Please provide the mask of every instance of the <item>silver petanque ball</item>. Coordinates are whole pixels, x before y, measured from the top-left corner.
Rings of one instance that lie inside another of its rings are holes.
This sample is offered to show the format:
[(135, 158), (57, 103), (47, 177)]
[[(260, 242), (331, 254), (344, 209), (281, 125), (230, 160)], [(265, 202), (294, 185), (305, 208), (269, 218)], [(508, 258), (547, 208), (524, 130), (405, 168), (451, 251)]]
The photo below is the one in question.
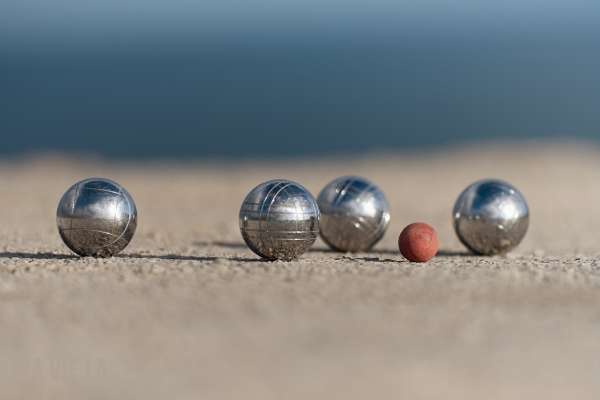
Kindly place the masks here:
[(77, 183), (66, 191), (59, 203), (57, 213), (57, 224), (60, 235), (64, 242), (72, 251), (81, 256), (110, 257), (122, 251), (130, 242), (134, 235), (137, 225), (137, 212), (135, 204), (129, 193), (120, 185), (107, 179), (97, 178), (90, 178)]
[(363, 178), (349, 176), (336, 179), (326, 185), (319, 195), (317, 200), (321, 213), (320, 232), (323, 239), (329, 246), (335, 250), (347, 252), (354, 252), (367, 251), (372, 247), (383, 237), (390, 220), (389, 205), (382, 191), (372, 183)]
[(245, 242), (252, 251), (261, 257), (270, 260), (280, 260), (289, 261), (295, 259), (311, 247), (316, 240), (319, 230), (319, 209), (313, 196), (301, 185), (291, 181), (278, 179), (263, 183), (254, 188), (246, 197), (242, 204), (239, 216), (240, 229)]
[(453, 211), (454, 228), (461, 242), (474, 253), (484, 255), (492, 255), (505, 253), (517, 247), (525, 236), (529, 226), (529, 211), (527, 203), (524, 197), (518, 190), (508, 183), (498, 180), (482, 180), (471, 185), (459, 196)]

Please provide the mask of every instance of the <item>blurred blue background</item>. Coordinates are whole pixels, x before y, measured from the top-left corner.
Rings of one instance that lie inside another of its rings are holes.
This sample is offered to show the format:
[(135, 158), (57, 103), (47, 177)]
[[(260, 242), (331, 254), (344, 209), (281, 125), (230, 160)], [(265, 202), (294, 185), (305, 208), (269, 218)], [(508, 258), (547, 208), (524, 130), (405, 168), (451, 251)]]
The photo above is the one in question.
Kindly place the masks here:
[(10, 155), (41, 151), (62, 151), (122, 158), (131, 157), (281, 157), (386, 150), (408, 150), (497, 140), (572, 138), (591, 140), (600, 139), (600, 1), (508, 0), (501, 2), (433, 0), (302, 0), (167, 0), (3, 0), (0, 4), (0, 154)]

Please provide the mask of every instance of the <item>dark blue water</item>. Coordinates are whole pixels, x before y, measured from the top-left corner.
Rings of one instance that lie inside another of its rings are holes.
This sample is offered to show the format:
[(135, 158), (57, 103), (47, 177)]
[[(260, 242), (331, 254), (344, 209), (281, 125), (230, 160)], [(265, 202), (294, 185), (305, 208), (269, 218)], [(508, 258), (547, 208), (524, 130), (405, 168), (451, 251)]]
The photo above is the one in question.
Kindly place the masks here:
[(277, 157), (460, 145), (464, 142), (529, 138), (576, 138), (596, 140), (600, 138), (600, 45), (596, 35), (542, 35), (531, 37), (505, 35), (497, 36), (457, 35), (451, 36), (294, 38), (151, 39), (71, 44), (0, 44), (0, 155), (52, 150), (99, 154), (111, 157), (252, 157)]

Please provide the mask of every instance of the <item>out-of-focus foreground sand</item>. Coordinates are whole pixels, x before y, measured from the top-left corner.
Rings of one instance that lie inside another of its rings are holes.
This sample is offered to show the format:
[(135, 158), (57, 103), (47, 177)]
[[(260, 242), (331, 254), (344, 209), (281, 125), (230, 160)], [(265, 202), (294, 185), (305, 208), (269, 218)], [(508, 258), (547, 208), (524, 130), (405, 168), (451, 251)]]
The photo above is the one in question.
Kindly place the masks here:
[[(598, 398), (600, 391), (600, 155), (595, 148), (560, 145), (522, 145), (418, 155), (369, 155), (357, 160), (317, 160), (282, 162), (130, 165), (37, 158), (0, 162), (0, 390), (2, 399), (162, 399), (235, 398), (252, 399), (363, 398), (528, 399)], [(301, 182), (315, 194), (331, 179), (346, 174), (366, 175), (384, 189), (392, 206), (392, 222), (387, 235), (371, 254), (340, 254), (327, 251), (322, 242), (297, 262), (261, 262), (243, 245), (238, 229), (237, 214), (242, 198), (256, 183), (281, 176)], [(122, 256), (107, 260), (81, 259), (70, 256), (55, 230), (55, 208), (61, 195), (76, 179), (101, 175), (120, 181), (134, 195), (141, 215), (136, 238)], [(527, 195), (532, 213), (531, 230), (521, 247), (508, 257), (483, 258), (466, 255), (452, 232), (450, 217), (453, 201), (466, 185), (484, 176), (510, 180)], [(402, 226), (415, 221), (431, 222), (439, 231), (443, 253), (427, 265), (409, 264), (398, 254), (396, 240)]]

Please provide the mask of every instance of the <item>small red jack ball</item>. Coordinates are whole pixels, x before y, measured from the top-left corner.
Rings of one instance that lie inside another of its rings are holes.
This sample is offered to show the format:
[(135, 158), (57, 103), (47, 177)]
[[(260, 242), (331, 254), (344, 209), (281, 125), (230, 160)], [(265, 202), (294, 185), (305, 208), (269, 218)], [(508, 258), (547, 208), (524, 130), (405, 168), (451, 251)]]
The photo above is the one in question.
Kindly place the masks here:
[(405, 228), (400, 235), (399, 240), (399, 248), (402, 255), (411, 262), (426, 262), (433, 258), (437, 253), (439, 246), (437, 234), (434, 228), (427, 224), (423, 223), (414, 223)]

